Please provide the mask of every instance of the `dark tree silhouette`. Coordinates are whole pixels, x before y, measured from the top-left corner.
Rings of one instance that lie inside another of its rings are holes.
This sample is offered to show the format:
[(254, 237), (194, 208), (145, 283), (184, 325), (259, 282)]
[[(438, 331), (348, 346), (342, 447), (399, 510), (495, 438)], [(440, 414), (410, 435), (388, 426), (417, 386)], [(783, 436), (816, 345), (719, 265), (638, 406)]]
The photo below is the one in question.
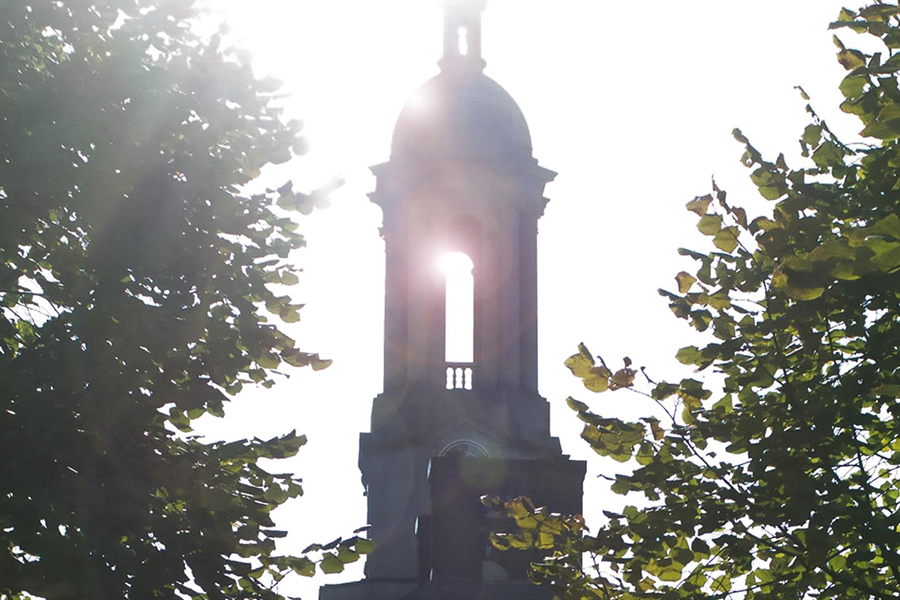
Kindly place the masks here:
[[(294, 432), (274, 439), (208, 444), (190, 435), (191, 421), (207, 413), (222, 417), (224, 403), (247, 382), (272, 386), (271, 370), (280, 364), (328, 366), (314, 354), (305, 354), (270, 320), (296, 321), (299, 307), (270, 287), (298, 282), (287, 255), (304, 243), (287, 211), (306, 213), (323, 202), (323, 195), (294, 193), (290, 185), (250, 196), (242, 190), (266, 164), (286, 161), (304, 149), (297, 122), (285, 123), (271, 101), (278, 84), (254, 79), (246, 59), (196, 35), (197, 8), (187, 0), (29, 0), (0, 3), (0, 597), (16, 599), (26, 594), (52, 599), (101, 598), (278, 598), (266, 587), (292, 569), (308, 576), (316, 571), (313, 558), (275, 556), (272, 509), (301, 492), (298, 478), (264, 471), (258, 459), (293, 456), (305, 440)], [(369, 548), (368, 542), (354, 538), (325, 547), (323, 570), (331, 571)]]

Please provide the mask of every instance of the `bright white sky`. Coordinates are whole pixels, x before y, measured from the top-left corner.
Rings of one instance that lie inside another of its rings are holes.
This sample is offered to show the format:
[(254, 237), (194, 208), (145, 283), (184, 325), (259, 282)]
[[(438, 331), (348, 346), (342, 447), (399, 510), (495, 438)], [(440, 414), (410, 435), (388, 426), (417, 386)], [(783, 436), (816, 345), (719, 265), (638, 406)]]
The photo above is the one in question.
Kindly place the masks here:
[[(656, 289), (675, 287), (673, 275), (692, 266), (675, 252), (679, 246), (709, 248), (683, 205), (695, 195), (708, 193), (711, 175), (752, 213), (768, 209), (738, 162), (742, 150), (729, 133), (738, 126), (764, 154), (774, 158), (780, 150), (797, 163), (799, 136), (808, 119), (795, 85), (802, 85), (833, 129), (855, 133), (856, 121), (837, 110), (841, 73), (827, 26), (843, 4), (838, 0), (720, 0), (613, 2), (606, 0), (491, 0), (484, 17), (485, 72), (504, 86), (520, 104), (531, 127), (536, 158), (560, 175), (546, 190), (551, 201), (539, 227), (540, 389), (552, 406), (553, 427), (567, 453), (590, 460), (585, 502), (588, 517), (621, 504), (594, 475), (615, 473), (619, 465), (599, 459), (578, 439), (579, 423), (563, 403), (569, 394), (588, 402), (605, 414), (633, 416), (652, 410), (640, 397), (623, 392), (594, 397), (561, 364), (581, 340), (616, 366), (626, 354), (658, 380), (686, 374), (672, 357), (678, 348), (695, 342), (687, 323), (674, 318)], [(268, 174), (274, 182), (291, 177), (308, 189), (340, 173), (348, 183), (333, 195), (333, 206), (303, 220), (310, 247), (300, 256), (306, 272), (295, 294), (307, 305), (294, 332), (303, 348), (336, 360), (325, 372), (295, 371), (274, 389), (245, 392), (228, 410), (227, 419), (203, 424), (210, 436), (270, 436), (297, 428), (311, 440), (295, 460), (275, 467), (302, 475), (307, 495), (277, 512), (280, 527), (291, 530), (283, 549), (296, 552), (312, 541), (326, 542), (365, 523), (365, 502), (356, 465), (359, 432), (367, 430), (372, 398), (381, 391), (384, 256), (379, 233), (381, 211), (365, 197), (375, 184), (366, 167), (388, 160), (393, 123), (408, 97), (436, 71), (441, 49), (441, 16), (433, 0), (208, 0), (225, 13), (242, 45), (253, 51), (257, 73), (273, 75), (286, 82), (286, 113), (306, 121), (311, 153)], [(314, 600), (319, 583), (360, 579), (358, 567), (338, 577), (285, 581), (280, 591)]]

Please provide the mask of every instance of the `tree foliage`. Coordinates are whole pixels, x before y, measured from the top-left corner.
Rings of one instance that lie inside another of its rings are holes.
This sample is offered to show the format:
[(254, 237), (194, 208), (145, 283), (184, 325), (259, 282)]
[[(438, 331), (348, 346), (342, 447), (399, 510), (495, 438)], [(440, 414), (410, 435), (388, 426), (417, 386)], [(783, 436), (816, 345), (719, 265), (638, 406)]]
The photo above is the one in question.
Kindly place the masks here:
[(28, 594), (51, 599), (112, 598), (279, 598), (269, 587), (291, 570), (310, 576), (318, 564), (329, 573), (371, 547), (357, 537), (307, 549), (311, 556), (277, 556), (272, 510), (302, 492), (296, 476), (268, 472), (259, 461), (293, 456), (306, 439), (292, 432), (274, 439), (208, 443), (191, 434), (191, 421), (207, 414), (222, 416), (225, 402), (247, 384), (273, 385), (272, 371), (282, 363), (323, 369), (327, 362), (303, 351), (270, 320), (297, 321), (298, 309), (280, 287), (298, 282), (288, 254), (304, 243), (287, 211), (309, 212), (324, 201), (323, 195), (295, 193), (290, 185), (252, 195), (243, 191), (266, 164), (283, 162), (304, 150), (298, 121), (285, 123), (273, 102), (278, 85), (253, 78), (247, 58), (195, 33), (198, 11), (193, 2), (161, 0), (0, 1), (0, 598), (18, 599)]
[(881, 42), (884, 51), (869, 54), (845, 47), (836, 36), (839, 62), (849, 71), (839, 87), (845, 97), (841, 109), (860, 118), (865, 144), (844, 144), (808, 106), (812, 121), (800, 139), (805, 164), (792, 168), (781, 155), (775, 161), (765, 159), (738, 130), (734, 136), (746, 149), (742, 159), (761, 195), (774, 203), (771, 215), (751, 218), (719, 189), (687, 203), (714, 249), (679, 251), (697, 262), (696, 271), (676, 275), (677, 291), (662, 291), (675, 315), (710, 337), (705, 345), (682, 348), (676, 358), (704, 375), (673, 382), (638, 381), (629, 361), (616, 372), (583, 347), (565, 362), (592, 392), (638, 393), (661, 408), (668, 419), (645, 418), (633, 423), (601, 416), (602, 410), (570, 398), (569, 403), (584, 423), (583, 437), (598, 454), (636, 465), (634, 471), (616, 476), (611, 488), (615, 493), (643, 495), (642, 500), (618, 513), (606, 511), (607, 520), (591, 534), (580, 519), (538, 512), (516, 536), (495, 539), (499, 546), (553, 547), (548, 559), (533, 566), (532, 579), (549, 584), (563, 598), (797, 598), (898, 598), (900, 590), (900, 282), (900, 6), (879, 2), (856, 11), (844, 10), (832, 27), (865, 33)]

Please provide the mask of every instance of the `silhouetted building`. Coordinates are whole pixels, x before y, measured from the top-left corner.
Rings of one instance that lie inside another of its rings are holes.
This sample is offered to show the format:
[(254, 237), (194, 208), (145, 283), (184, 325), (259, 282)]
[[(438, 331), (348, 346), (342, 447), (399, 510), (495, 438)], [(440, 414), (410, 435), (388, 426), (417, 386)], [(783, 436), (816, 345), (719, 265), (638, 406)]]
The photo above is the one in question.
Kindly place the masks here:
[[(359, 463), (368, 497), (368, 516), (377, 550), (368, 557), (364, 581), (322, 587), (321, 600), (396, 600), (476, 598), (544, 598), (549, 592), (527, 582), (524, 572), (531, 555), (515, 551), (498, 552), (489, 545), (489, 532), (509, 524), (480, 505), (480, 495), (529, 496), (538, 504), (560, 512), (580, 513), (585, 465), (562, 454), (558, 439), (550, 435), (548, 402), (537, 393), (537, 223), (548, 200), (543, 196), (545, 185), (556, 176), (534, 160), (528, 124), (516, 103), (502, 87), (483, 74), (485, 63), (481, 56), (481, 16), (485, 0), (445, 1), (444, 55), (439, 64), (442, 72), (424, 85), (405, 106), (395, 127), (390, 161), (372, 168), (378, 183), (371, 199), (383, 209), (383, 236), (386, 244), (385, 391), (374, 400), (370, 432), (361, 435)], [(473, 286), (462, 289), (473, 309), (473, 322), (454, 332), (460, 356), (447, 355), (447, 289), (439, 258), (450, 252), (464, 253), (471, 261)]]

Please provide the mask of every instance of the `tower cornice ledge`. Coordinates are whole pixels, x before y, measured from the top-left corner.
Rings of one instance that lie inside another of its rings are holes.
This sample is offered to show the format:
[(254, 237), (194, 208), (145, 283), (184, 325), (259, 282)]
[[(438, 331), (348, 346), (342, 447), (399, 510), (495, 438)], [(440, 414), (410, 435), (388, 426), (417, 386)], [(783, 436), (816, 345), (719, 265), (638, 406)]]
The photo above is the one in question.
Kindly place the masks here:
[(376, 190), (368, 195), (371, 201), (386, 211), (396, 211), (403, 203), (400, 199), (420, 197), (432, 199), (443, 196), (442, 192), (451, 191), (466, 187), (488, 191), (496, 201), (506, 204), (519, 204), (521, 209), (533, 214), (538, 218), (542, 216), (549, 199), (544, 196), (545, 186), (556, 178), (557, 173), (539, 165), (535, 159), (528, 163), (507, 163), (503, 165), (479, 164), (463, 161), (443, 161), (439, 163), (422, 163), (410, 161), (391, 161), (370, 167), (378, 182)]

